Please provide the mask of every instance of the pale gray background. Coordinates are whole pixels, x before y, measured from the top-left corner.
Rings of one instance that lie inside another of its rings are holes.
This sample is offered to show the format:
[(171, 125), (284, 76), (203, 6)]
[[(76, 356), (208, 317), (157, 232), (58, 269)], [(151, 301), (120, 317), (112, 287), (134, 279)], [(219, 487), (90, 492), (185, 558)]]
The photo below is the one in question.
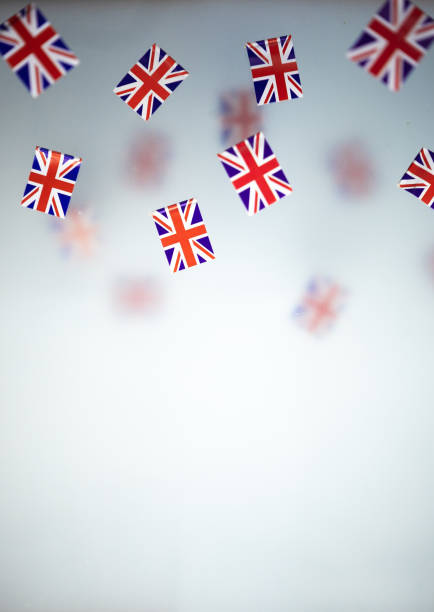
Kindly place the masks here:
[[(345, 54), (380, 2), (264, 2), (168, 3), (40, 2), (41, 8), (81, 60), (80, 66), (34, 101), (3, 60), (0, 64), (1, 387), (0, 456), (0, 612), (422, 612), (434, 610), (433, 388), (432, 365), (434, 290), (423, 261), (434, 242), (434, 213), (395, 185), (421, 145), (434, 149), (433, 120), (434, 52), (427, 56), (396, 95), (345, 59)], [(215, 99), (224, 88), (251, 84), (244, 41), (293, 33), (305, 97), (267, 107), (265, 132), (294, 188), (293, 195), (253, 218), (248, 218), (215, 155), (220, 149)], [(86, 262), (61, 257), (45, 216), (19, 207), (36, 144), (83, 156), (84, 161), (72, 202), (90, 201), (101, 225), (102, 243), (98, 256)], [(148, 212), (191, 196), (198, 198), (215, 248), (217, 261), (171, 276)], [(112, 94), (113, 85), (155, 40), (192, 73), (147, 125)], [(289, 316), (308, 278), (317, 273), (329, 274), (350, 291), (347, 307), (329, 335), (319, 340), (302, 331)], [(351, 203), (338, 198), (326, 165), (327, 151), (340, 139), (361, 138), (371, 151), (378, 175), (376, 191), (367, 202)], [(172, 135), (174, 152), (166, 183), (154, 191), (128, 187), (119, 169), (132, 136), (152, 128)], [(109, 301), (113, 279), (124, 273), (151, 274), (164, 284), (165, 302), (157, 317), (132, 319), (116, 317)], [(0, 21), (22, 8), (20, 2), (0, 2)], [(434, 2), (419, 0), (419, 6), (434, 15)]]

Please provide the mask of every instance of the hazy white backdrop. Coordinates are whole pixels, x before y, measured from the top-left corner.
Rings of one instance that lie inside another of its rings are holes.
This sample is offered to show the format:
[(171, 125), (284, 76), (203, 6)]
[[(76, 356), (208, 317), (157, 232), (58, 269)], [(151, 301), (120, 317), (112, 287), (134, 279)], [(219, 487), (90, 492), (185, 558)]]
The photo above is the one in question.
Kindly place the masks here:
[[(423, 260), (434, 244), (434, 213), (395, 185), (421, 146), (433, 147), (434, 51), (428, 54), (397, 95), (345, 59), (345, 54), (380, 2), (273, 2), (42, 2), (38, 3), (82, 63), (34, 101), (3, 60), (0, 64), (1, 400), (0, 427), (0, 612), (426, 612), (434, 610), (433, 382), (434, 287)], [(216, 99), (225, 88), (251, 85), (244, 42), (292, 33), (305, 97), (265, 108), (265, 132), (295, 190), (291, 196), (253, 218), (248, 217), (215, 155), (221, 150)], [(89, 260), (61, 257), (47, 216), (19, 207), (36, 144), (84, 157), (71, 205), (90, 202), (98, 221), (102, 244), (97, 254)], [(171, 276), (149, 214), (153, 209), (193, 196), (198, 199), (216, 252), (216, 261)], [(120, 78), (154, 41), (192, 73), (147, 125), (111, 93)], [(316, 273), (329, 275), (350, 290), (347, 305), (332, 332), (320, 339), (310, 337), (289, 316), (309, 278)], [(371, 151), (377, 174), (376, 190), (367, 201), (353, 202), (338, 197), (326, 163), (329, 148), (348, 138), (361, 139)], [(152, 129), (169, 135), (174, 150), (166, 181), (158, 188), (140, 190), (124, 181), (125, 152), (133, 137)], [(122, 274), (149, 274), (162, 282), (165, 300), (155, 316), (127, 318), (115, 314), (110, 299), (113, 281)], [(1, 1), (0, 22), (21, 8), (21, 2)], [(418, 0), (418, 5), (433, 15), (434, 1)]]

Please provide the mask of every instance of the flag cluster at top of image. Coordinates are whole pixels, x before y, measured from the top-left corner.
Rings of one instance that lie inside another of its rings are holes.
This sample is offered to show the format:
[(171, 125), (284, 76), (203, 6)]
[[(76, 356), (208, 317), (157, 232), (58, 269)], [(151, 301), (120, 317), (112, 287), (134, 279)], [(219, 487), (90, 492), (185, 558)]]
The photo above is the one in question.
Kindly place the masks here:
[[(295, 53), (293, 36), (288, 34), (245, 43), (251, 73), (252, 89), (250, 93), (244, 90), (226, 92), (221, 98), (222, 118), (222, 137), (227, 149), (217, 155), (249, 215), (255, 215), (291, 193), (293, 189), (262, 130), (264, 119), (259, 107), (303, 97), (299, 65)], [(409, 0), (387, 0), (369, 22), (347, 53), (347, 57), (394, 92), (398, 92), (407, 78), (423, 57), (434, 39), (434, 20)], [(78, 59), (38, 8), (31, 3), (0, 25), (0, 53), (11, 68), (23, 82), (33, 97), (37, 97), (79, 63)], [(146, 122), (153, 115), (189, 75), (188, 71), (154, 42), (113, 89), (114, 93)], [(156, 209), (152, 214), (161, 244), (172, 273), (215, 259), (214, 251), (195, 197)], [(62, 218), (66, 215), (81, 163), (81, 158), (37, 146), (32, 167), (21, 202), (22, 206)], [(423, 146), (397, 185), (408, 191), (429, 207), (434, 208), (434, 153)], [(319, 294), (333, 295), (334, 300), (340, 292), (323, 288), (325, 282), (316, 282), (310, 288), (299, 311), (306, 319), (317, 303)], [(344, 184), (341, 189), (352, 189), (358, 195), (358, 188), (354, 181), (349, 188)], [(166, 155), (163, 144), (155, 164)], [(321, 311), (331, 312), (330, 299)], [(317, 326), (317, 313), (309, 326)], [(145, 156), (142, 164), (149, 165), (149, 159)], [(152, 175), (142, 179), (152, 183)], [(136, 172), (140, 179), (140, 166)]]

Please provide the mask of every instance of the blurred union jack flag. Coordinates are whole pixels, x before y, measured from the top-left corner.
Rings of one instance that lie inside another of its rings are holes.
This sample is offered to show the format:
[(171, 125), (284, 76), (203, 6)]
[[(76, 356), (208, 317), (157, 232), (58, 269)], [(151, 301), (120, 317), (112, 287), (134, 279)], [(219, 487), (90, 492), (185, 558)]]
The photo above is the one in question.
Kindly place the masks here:
[(303, 97), (302, 88), (291, 35), (246, 43), (247, 51), (258, 105), (262, 105), (285, 100)]
[(334, 322), (344, 303), (346, 295), (346, 291), (337, 284), (329, 279), (323, 277), (319, 277), (311, 280), (307, 287), (306, 291), (300, 302), (294, 310), (293, 315), (298, 321), (300, 325), (310, 332), (316, 334), (328, 329)]
[(67, 217), (61, 221), (57, 218), (52, 220), (54, 230), (57, 234), (61, 249), (66, 256), (75, 253), (85, 257), (90, 257), (95, 252), (97, 228), (89, 211), (85, 209), (75, 209), (70, 211)]
[(222, 141), (226, 144), (237, 142), (245, 139), (250, 135), (261, 129), (262, 125), (262, 116), (261, 112), (254, 100), (251, 90), (241, 89), (225, 91), (220, 97), (220, 112), (222, 132)]
[(155, 278), (142, 276), (129, 276), (118, 279), (114, 287), (114, 300), (117, 310), (123, 314), (136, 315), (150, 314), (156, 311), (160, 305), (162, 297), (161, 289)]
[(172, 272), (176, 272), (214, 259), (215, 255), (197, 202), (195, 198), (191, 198), (157, 210), (152, 215), (168, 262)]
[(255, 214), (292, 192), (292, 189), (278, 161), (262, 132), (258, 133), (218, 154), (220, 160), (243, 203), (249, 215)]
[(434, 153), (426, 148), (422, 148), (416, 156), (399, 183), (399, 187), (408, 191), (428, 206), (434, 209)]
[(355, 140), (348, 140), (335, 146), (329, 155), (329, 165), (336, 187), (343, 196), (348, 197), (359, 197), (369, 195), (372, 190), (374, 181), (374, 165), (362, 142)]
[(360, 36), (347, 53), (347, 57), (375, 77), (387, 85), (390, 90), (398, 91), (410, 73), (422, 58), (434, 39), (434, 20), (408, 0), (387, 0), (368, 24)]
[(82, 159), (38, 146), (35, 151), (32, 167), (21, 203), (22, 206), (60, 217), (65, 217), (81, 165)]
[(171, 152), (168, 139), (163, 133), (157, 132), (151, 132), (147, 134), (142, 134), (136, 138), (126, 152), (126, 174), (129, 183), (134, 183), (137, 187), (148, 186), (157, 186), (162, 183), (166, 173)]
[(36, 98), (48, 87), (79, 63), (78, 59), (66, 45), (35, 4), (29, 4), (9, 19), (0, 25), (0, 53), (27, 88), (32, 96)]
[(114, 93), (139, 115), (145, 120), (149, 120), (152, 115), (189, 74), (185, 69), (156, 44), (152, 46), (128, 72), (114, 89)]

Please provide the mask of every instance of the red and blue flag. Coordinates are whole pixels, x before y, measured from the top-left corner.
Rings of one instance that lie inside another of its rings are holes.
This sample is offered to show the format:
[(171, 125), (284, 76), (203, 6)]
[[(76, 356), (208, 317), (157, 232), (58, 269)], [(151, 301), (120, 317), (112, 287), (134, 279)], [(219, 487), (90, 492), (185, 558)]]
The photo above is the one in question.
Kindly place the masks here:
[(67, 46), (57, 32), (35, 4), (29, 4), (24, 8), (0, 25), (0, 54), (25, 85), (32, 96), (36, 98), (47, 88), (79, 63), (78, 58)]

